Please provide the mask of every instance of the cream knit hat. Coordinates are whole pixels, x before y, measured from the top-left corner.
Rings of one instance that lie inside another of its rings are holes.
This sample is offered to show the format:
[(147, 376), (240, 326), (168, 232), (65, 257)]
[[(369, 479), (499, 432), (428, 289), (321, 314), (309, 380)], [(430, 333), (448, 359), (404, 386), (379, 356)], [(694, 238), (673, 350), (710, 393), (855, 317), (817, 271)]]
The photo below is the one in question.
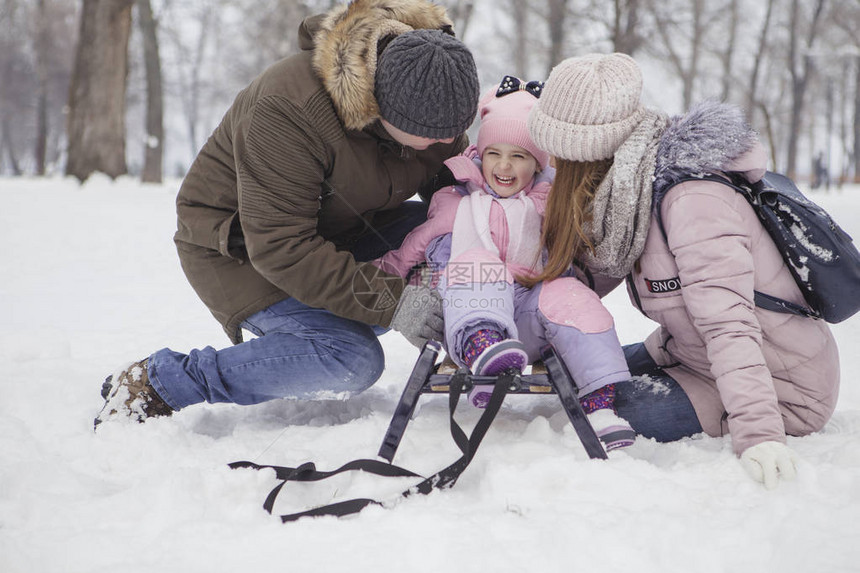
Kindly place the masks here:
[(609, 55), (594, 54), (566, 59), (553, 68), (538, 102), (529, 115), (528, 127), (534, 142), (541, 148), (558, 158), (576, 161), (593, 161), (611, 158), (620, 145), (626, 140), (643, 117), (644, 109), (640, 102), (643, 82), (641, 72), (635, 61), (626, 54), (617, 53)]

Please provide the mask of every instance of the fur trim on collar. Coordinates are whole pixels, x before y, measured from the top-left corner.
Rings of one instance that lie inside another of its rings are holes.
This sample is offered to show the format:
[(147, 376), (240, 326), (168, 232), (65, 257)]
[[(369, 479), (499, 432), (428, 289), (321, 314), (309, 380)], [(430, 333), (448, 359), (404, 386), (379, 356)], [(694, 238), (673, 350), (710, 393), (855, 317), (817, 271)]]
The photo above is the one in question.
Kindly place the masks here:
[(655, 174), (654, 189), (659, 190), (671, 181), (681, 176), (702, 174), (723, 171), (733, 162), (752, 149), (758, 140), (757, 134), (746, 121), (743, 113), (738, 107), (710, 100), (694, 105), (686, 115), (673, 117), (661, 138), (657, 153)]
[(428, 0), (353, 0), (347, 5), (333, 9), (325, 17), (315, 38), (313, 65), (330, 95), (337, 111), (346, 128), (360, 130), (379, 118), (379, 111), (374, 92), (377, 57), (377, 42), (386, 36), (399, 34), (415, 29), (445, 29), (453, 26), (444, 8)]

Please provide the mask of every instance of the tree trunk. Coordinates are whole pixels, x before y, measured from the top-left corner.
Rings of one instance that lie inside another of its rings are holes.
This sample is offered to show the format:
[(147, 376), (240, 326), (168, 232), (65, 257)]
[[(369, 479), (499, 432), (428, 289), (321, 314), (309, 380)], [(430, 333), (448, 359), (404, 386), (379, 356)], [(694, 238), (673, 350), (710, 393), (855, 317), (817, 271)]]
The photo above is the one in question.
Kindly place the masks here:
[(549, 58), (546, 76), (548, 76), (554, 66), (560, 62), (563, 58), (563, 51), (565, 40), (565, 18), (567, 10), (567, 0), (549, 0), (549, 23), (548, 21), (550, 39)]
[(695, 82), (699, 75), (699, 65), (702, 48), (702, 44), (705, 30), (703, 25), (704, 15), (704, 0), (693, 0), (692, 6), (693, 12), (693, 23), (691, 53), (689, 68), (688, 72), (684, 78), (684, 109), (689, 109), (693, 103), (694, 89)]
[(529, 80), (528, 59), (529, 49), (528, 45), (529, 37), (528, 33), (531, 28), (527, 25), (529, 13), (532, 9), (529, 4), (520, 0), (509, 0), (508, 4), (512, 14), (514, 22), (514, 71), (518, 78)]
[[(680, 34), (675, 29), (686, 24), (676, 22), (676, 14), (660, 14), (655, 12), (655, 24), (657, 32), (666, 50), (666, 59), (682, 83), (683, 109), (689, 109), (693, 101), (695, 82), (698, 77), (704, 32), (704, 0), (689, 0), (691, 28), (687, 34)], [(689, 46), (676, 47), (676, 40), (680, 36), (679, 42), (683, 44), (685, 36), (689, 38)]]
[(191, 49), (180, 45), (178, 49), (183, 50), (183, 59), (190, 58), (186, 65), (181, 66), (180, 73), (183, 77), (181, 81), (183, 94), (181, 99), (188, 129), (191, 157), (196, 157), (200, 147), (197, 140), (198, 124), (201, 105), (200, 101), (203, 90), (201, 83), (202, 68), (206, 57), (206, 49), (211, 40), (212, 28), (217, 27), (217, 15), (212, 7), (204, 5), (199, 16), (199, 31), (195, 47)]
[(611, 34), (614, 51), (627, 54), (633, 56), (642, 43), (642, 38), (639, 33), (639, 16), (640, 0), (614, 0), (614, 17)]
[(454, 24), (454, 29), (457, 36), (460, 40), (464, 40), (466, 34), (474, 11), (475, 5), (474, 0), (457, 0), (459, 1), (447, 3), (447, 11)]
[(760, 108), (763, 118), (765, 127), (765, 131), (771, 152), (770, 163), (775, 166), (777, 165), (777, 153), (776, 138), (774, 130), (772, 117), (769, 109), (763, 104), (760, 104)]
[(94, 171), (100, 171), (113, 178), (128, 172), (125, 157), (125, 108), (128, 44), (131, 25), (131, 11), (135, 0), (83, 0), (79, 37), (69, 98), (67, 173), (84, 182)]
[[(786, 174), (791, 178), (795, 178), (797, 146), (800, 134), (800, 113), (802, 109), (802, 98), (805, 91), (805, 77), (798, 70), (797, 58), (799, 39), (799, 0), (792, 0), (792, 9), (791, 16), (789, 65), (790, 71), (792, 92), (790, 127), (786, 163)], [(805, 57), (805, 65), (809, 65), (809, 58)]]
[(162, 74), (157, 36), (157, 24), (154, 19), (150, 0), (137, 0), (141, 32), (143, 37), (144, 55), (147, 82), (146, 127), (146, 139), (144, 147), (144, 164), (141, 178), (144, 183), (161, 183), (163, 172), (163, 153), (164, 143)]
[(853, 134), (853, 164), (854, 170), (853, 183), (860, 183), (860, 55), (856, 59), (855, 74), (856, 74), (854, 86), (854, 111)]
[(35, 167), (35, 172), (37, 176), (44, 176), (46, 172), (47, 144), (48, 136), (48, 110), (47, 89), (44, 79), (40, 77), (36, 102), (36, 122)]
[(738, 0), (729, 0), (729, 32), (726, 50), (721, 55), (723, 71), (721, 101), (729, 101), (734, 83), (733, 78), (733, 60), (736, 44), (739, 21), (739, 11)]
[(772, 14), (775, 0), (768, 0), (765, 18), (760, 33), (757, 52), (755, 56), (749, 84), (749, 91), (747, 95), (747, 110), (749, 114), (749, 121), (753, 122), (755, 112), (757, 108), (757, 87), (761, 61), (763, 60), (768, 37)]
[(11, 129), (8, 115), (2, 115), (2, 122), (0, 122), (0, 167), (2, 167), (2, 157), (4, 149), (8, 158), (10, 168), (14, 176), (19, 176), (23, 174), (21, 167), (15, 154), (15, 147), (12, 140), (11, 133)]
[(833, 81), (828, 79), (826, 84), (825, 101), (825, 111), (826, 115), (825, 122), (825, 127), (826, 139), (824, 144), (825, 154), (825, 163), (828, 174), (825, 181), (825, 190), (829, 191), (831, 183), (831, 177), (829, 174), (831, 169), (832, 157), (833, 124), (834, 104), (834, 92)]
[(37, 83), (36, 106), (36, 118), (35, 171), (37, 176), (45, 176), (46, 165), (48, 130), (48, 73), (46, 61), (48, 57), (50, 37), (48, 33), (48, 22), (46, 11), (45, 0), (38, 0), (37, 7), (37, 28), (35, 36), (35, 50)]
[(815, 41), (818, 29), (818, 24), (823, 8), (824, 0), (817, 0), (809, 32), (803, 50), (804, 54), (799, 54), (799, 0), (793, 0), (792, 5), (791, 23), (790, 58), (789, 64), (792, 83), (792, 100), (786, 169), (786, 173), (791, 179), (796, 176), (798, 146), (801, 128), (804, 105), (804, 100), (812, 65), (810, 51)]

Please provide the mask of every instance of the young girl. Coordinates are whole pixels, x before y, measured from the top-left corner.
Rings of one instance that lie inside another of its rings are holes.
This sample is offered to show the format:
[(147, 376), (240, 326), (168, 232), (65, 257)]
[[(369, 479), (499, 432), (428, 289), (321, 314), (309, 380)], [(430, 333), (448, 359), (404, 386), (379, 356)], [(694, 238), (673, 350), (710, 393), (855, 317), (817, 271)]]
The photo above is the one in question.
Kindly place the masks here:
[(642, 75), (633, 58), (622, 54), (593, 54), (563, 61), (551, 73), (544, 93), (529, 119), (530, 133), (539, 147), (556, 157), (557, 174), (549, 200), (543, 238), (548, 250), (547, 266), (535, 280), (551, 280), (567, 271), (572, 259), (583, 261), (602, 284), (595, 288), (605, 293), (627, 276), (631, 301), (660, 326), (644, 343), (625, 347), (632, 373), (648, 376), (618, 385), (617, 408), (639, 434), (666, 442), (703, 431), (715, 437), (731, 433), (733, 449), (752, 476), (769, 487), (795, 475), (795, 456), (786, 443), (786, 435), (804, 435), (821, 429), (832, 414), (839, 391), (839, 360), (835, 341), (825, 321), (768, 311), (754, 306), (755, 289), (803, 305), (803, 297), (780, 255), (747, 201), (727, 185), (705, 180), (684, 182), (671, 188), (659, 203), (665, 236), (652, 212), (652, 193), (682, 175), (737, 172), (753, 183), (765, 173), (766, 153), (738, 109), (714, 102), (698, 105), (686, 115), (674, 118), (641, 105)]
[[(451, 360), (478, 375), (496, 375), (510, 368), (519, 369), (538, 358), (542, 347), (552, 343), (580, 388), (581, 403), (607, 450), (631, 445), (635, 435), (629, 425), (614, 413), (614, 383), (627, 380), (631, 377), (610, 315), (595, 293), (574, 277), (563, 277), (528, 288), (519, 282), (542, 272), (540, 232), (547, 197), (554, 172), (548, 165), (549, 155), (536, 147), (527, 130), (527, 117), (544, 87), (541, 82), (525, 83), (507, 75), (500, 85), (483, 96), (479, 104), (481, 123), (477, 143), (462, 155), (445, 161), (459, 184), (436, 191), (432, 199), (427, 222), (408, 235), (399, 250), (389, 252), (376, 262), (382, 269), (405, 277), (414, 265), (425, 260), (438, 272), (445, 320), (445, 344)], [(493, 387), (475, 386), (469, 398), (477, 407), (485, 407)]]

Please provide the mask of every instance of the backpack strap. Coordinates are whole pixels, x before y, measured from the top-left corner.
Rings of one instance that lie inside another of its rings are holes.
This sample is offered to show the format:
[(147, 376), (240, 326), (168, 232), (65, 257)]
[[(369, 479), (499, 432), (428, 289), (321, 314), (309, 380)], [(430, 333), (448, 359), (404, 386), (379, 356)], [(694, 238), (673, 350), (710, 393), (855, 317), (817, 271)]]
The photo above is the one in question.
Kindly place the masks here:
[[(652, 206), (658, 225), (663, 236), (664, 240), (668, 241), (667, 236), (662, 218), (662, 201), (666, 194), (674, 187), (682, 183), (690, 181), (710, 181), (723, 184), (733, 188), (737, 191), (743, 193), (733, 182), (723, 177), (710, 173), (699, 176), (685, 175), (672, 180), (659, 189), (654, 189)], [(749, 197), (748, 193), (744, 193)]]
[(821, 318), (819, 313), (811, 309), (801, 305), (754, 290), (754, 301), (756, 306), (766, 310), (787, 314), (792, 314), (817, 319)]
[[(423, 480), (401, 493), (398, 500), (416, 494), (427, 494), (436, 489), (443, 489), (452, 487), (473, 458), (479, 446), (500, 408), (516, 374), (510, 373), (501, 376), (496, 383), (487, 406), (468, 438), (453, 416), (468, 377), (465, 372), (459, 372), (451, 378), (449, 397), (449, 413), (451, 433), (456, 444), (463, 454), (458, 460), (427, 478), (396, 465), (372, 459), (360, 459), (351, 461), (333, 471), (319, 471), (311, 461), (294, 467), (263, 465), (248, 461), (240, 461), (229, 464), (229, 468), (273, 469), (281, 482), (268, 495), (263, 506), (268, 513), (272, 513), (277, 496), (289, 481), (319, 481), (347, 471), (361, 471), (385, 477), (417, 477)], [(285, 523), (311, 516), (343, 516), (357, 513), (369, 505), (389, 506), (397, 501), (385, 503), (374, 499), (356, 498), (319, 507), (296, 513), (281, 515), (280, 520)]]

